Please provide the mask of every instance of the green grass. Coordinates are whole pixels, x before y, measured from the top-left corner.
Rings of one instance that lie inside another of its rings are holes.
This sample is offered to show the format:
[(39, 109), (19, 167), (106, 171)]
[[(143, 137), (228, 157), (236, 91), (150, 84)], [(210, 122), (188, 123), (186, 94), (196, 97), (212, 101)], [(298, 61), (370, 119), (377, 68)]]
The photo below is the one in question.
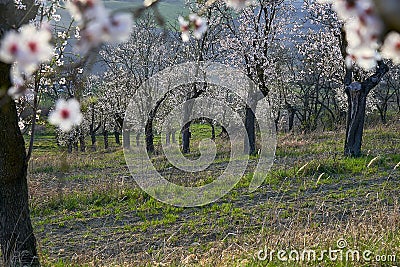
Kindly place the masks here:
[[(220, 200), (202, 207), (182, 208), (171, 206), (157, 201), (138, 188), (125, 165), (123, 150), (110, 138), (111, 150), (101, 149), (102, 141), (99, 136), (98, 151), (65, 153), (65, 148), (58, 147), (51, 135), (37, 136), (29, 172), (32, 218), (44, 266), (154, 266), (157, 262), (170, 266), (299, 266), (293, 262), (284, 264), (276, 259), (271, 262), (260, 261), (253, 255), (265, 246), (275, 249), (293, 249), (312, 248), (318, 251), (332, 247), (340, 237), (345, 237), (349, 247), (372, 250), (376, 253), (400, 255), (399, 195), (400, 189), (399, 170), (393, 170), (400, 160), (400, 146), (397, 133), (400, 125), (393, 125), (389, 127), (367, 129), (364, 138), (363, 157), (353, 159), (341, 155), (343, 133), (332, 132), (297, 136), (279, 135), (276, 162), (269, 173), (265, 173), (265, 183), (252, 194), (248, 190), (257, 157), (251, 157), (248, 169), (235, 188)], [(173, 170), (170, 179), (196, 186), (211, 183), (229, 161), (229, 147), (225, 141), (217, 138), (217, 157), (212, 168), (192, 175)], [(191, 126), (192, 138), (190, 159), (198, 157), (198, 144), (201, 139), (210, 137), (210, 126), (205, 124), (195, 124)], [(172, 167), (161, 153), (151, 160), (159, 171)], [(322, 266), (346, 266), (346, 264), (324, 260)], [(318, 262), (305, 265), (318, 266)], [(375, 263), (370, 266), (387, 266)], [(157, 137), (155, 142), (160, 142), (161, 137)]]

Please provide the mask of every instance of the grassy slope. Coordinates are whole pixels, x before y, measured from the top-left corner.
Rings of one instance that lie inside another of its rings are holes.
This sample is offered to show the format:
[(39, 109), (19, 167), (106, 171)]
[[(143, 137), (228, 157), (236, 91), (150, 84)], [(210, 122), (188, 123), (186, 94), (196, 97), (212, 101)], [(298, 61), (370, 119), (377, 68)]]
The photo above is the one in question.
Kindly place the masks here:
[[(247, 174), (229, 194), (216, 203), (197, 208), (177, 208), (157, 202), (138, 189), (126, 168), (122, 149), (115, 147), (109, 151), (67, 155), (68, 169), (59, 158), (61, 154), (51, 137), (42, 136), (38, 138), (30, 168), (31, 206), (34, 226), (45, 266), (82, 266), (103, 265), (138, 266), (162, 263), (171, 266), (192, 264), (202, 266), (265, 266), (267, 262), (258, 261), (253, 254), (265, 246), (273, 249), (288, 248), (321, 250), (335, 247), (337, 241), (341, 236), (346, 239), (349, 248), (369, 249), (378, 254), (400, 254), (399, 195), (400, 189), (399, 170), (392, 169), (400, 161), (399, 124), (367, 130), (364, 139), (365, 156), (357, 159), (348, 159), (341, 156), (343, 133), (325, 133), (302, 136), (281, 135), (275, 164), (262, 187), (253, 193), (246, 191), (252, 175)], [(219, 158), (213, 166), (201, 173), (194, 176), (185, 175), (175, 170), (169, 171), (169, 177), (185, 183), (200, 185), (210, 181), (226, 166), (228, 150), (222, 140), (217, 140), (220, 151)], [(207, 126), (201, 125), (192, 130), (196, 145), (199, 136), (208, 136)], [(161, 155), (154, 159), (155, 165), (161, 170), (171, 167)], [(323, 266), (343, 266), (325, 259)], [(276, 260), (267, 266), (287, 266)], [(367, 167), (371, 160), (378, 155), (382, 156)], [(254, 161), (250, 166), (248, 172), (254, 167)]]

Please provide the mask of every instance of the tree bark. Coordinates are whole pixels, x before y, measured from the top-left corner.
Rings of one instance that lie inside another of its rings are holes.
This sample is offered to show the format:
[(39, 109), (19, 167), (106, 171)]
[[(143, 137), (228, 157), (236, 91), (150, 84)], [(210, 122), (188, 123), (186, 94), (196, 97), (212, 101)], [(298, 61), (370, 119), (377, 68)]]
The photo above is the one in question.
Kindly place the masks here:
[(173, 130), (172, 131), (171, 135), (172, 139), (172, 143), (176, 143), (177, 141), (176, 140), (175, 129)]
[(106, 149), (110, 148), (109, 147), (108, 136), (108, 132), (107, 130), (103, 130), (104, 147)]
[(245, 114), (245, 127), (247, 134), (247, 140), (245, 140), (244, 145), (244, 153), (245, 153), (249, 155), (255, 155), (255, 149), (256, 151), (255, 144), (256, 140), (255, 129), (255, 115), (251, 108), (250, 107), (246, 107)]
[(139, 132), (137, 133), (136, 134), (135, 138), (136, 142), (136, 146), (139, 147), (140, 145), (140, 139), (141, 133)]
[(183, 126), (181, 130), (182, 142), (182, 153), (186, 154), (191, 152), (190, 151), (190, 142), (191, 134), (190, 129), (191, 121), (189, 120), (192, 113), (194, 102), (189, 100), (193, 99), (198, 98), (202, 93), (206, 91), (207, 83), (199, 85), (193, 83), (193, 87), (192, 91), (188, 92), (186, 97), (186, 101), (183, 105), (183, 111), (182, 109), (183, 115)]
[(154, 141), (153, 126), (153, 122), (154, 116), (149, 116), (145, 126), (145, 135), (146, 149), (148, 154), (153, 154), (155, 149), (154, 148)]
[(171, 138), (171, 133), (169, 129), (167, 132), (166, 130), (166, 140), (165, 138), (166, 145), (169, 145), (171, 141), (170, 142)]
[(81, 127), (79, 130), (79, 136), (80, 150), (81, 152), (85, 152), (86, 150), (85, 136), (83, 128)]
[(165, 94), (162, 98), (157, 101), (154, 107), (150, 111), (147, 117), (147, 119), (145, 127), (145, 135), (146, 149), (148, 154), (154, 154), (155, 151), (154, 146), (154, 141), (153, 126), (153, 122), (158, 110), (158, 109), (162, 103), (166, 98), (168, 94)]
[(123, 134), (123, 148), (126, 149), (130, 149), (130, 130), (126, 129), (125, 129), (122, 134)]
[(215, 140), (215, 125), (211, 122), (210, 124), (212, 128), (211, 135), (211, 139), (214, 140)]
[(90, 126), (91, 130), (90, 128), (91, 143), (91, 147), (92, 151), (96, 151), (97, 147), (96, 149), (96, 136), (94, 130), (93, 131), (92, 126)]
[(74, 135), (73, 144), (75, 152), (78, 152), (79, 150), (79, 141), (77, 137), (75, 136)]
[(117, 145), (118, 145), (122, 144), (120, 142), (120, 134), (117, 129), (116, 131), (115, 129), (114, 133), (115, 141)]
[(254, 112), (256, 109), (258, 101), (264, 97), (264, 95), (260, 95), (260, 93), (251, 91), (248, 94), (248, 105), (246, 105), (245, 110), (245, 117), (244, 121), (245, 127), (247, 134), (247, 141), (245, 137), (244, 144), (244, 153), (248, 154), (249, 155), (255, 155), (256, 153), (256, 118)]
[(190, 140), (191, 136), (190, 127), (191, 122), (190, 121), (186, 123), (185, 123), (183, 127), (182, 128), (181, 135), (182, 133), (182, 153), (186, 154), (189, 153), (190, 153)]
[(352, 69), (347, 69), (344, 81), (345, 88), (345, 92), (347, 96), (348, 106), (347, 115), (346, 136), (344, 150), (344, 156), (357, 157), (361, 156), (361, 150), (366, 108), (366, 103), (367, 97), (371, 90), (377, 85), (378, 85), (384, 75), (388, 72), (389, 68), (383, 61), (379, 61), (375, 73), (362, 82), (352, 82)]
[(27, 160), (24, 140), (18, 125), (18, 117), (15, 102), (7, 95), (6, 91), (10, 85), (9, 76), (10, 66), (0, 62), (0, 96), (0, 127), (0, 241), (3, 263), (7, 266), (25, 265), (32, 266), (39, 266), (36, 247), (36, 241), (32, 227), (28, 202), (27, 167)]
[[(193, 109), (193, 102), (188, 100), (192, 99), (189, 92), (189, 95), (187, 96), (187, 100), (183, 105), (183, 111), (182, 109), (183, 114), (183, 118), (182, 120), (184, 124), (181, 130), (182, 142), (182, 153), (186, 154), (191, 152), (190, 151), (190, 140), (191, 136), (190, 129), (191, 121), (189, 120)], [(196, 88), (193, 89), (196, 90)]]

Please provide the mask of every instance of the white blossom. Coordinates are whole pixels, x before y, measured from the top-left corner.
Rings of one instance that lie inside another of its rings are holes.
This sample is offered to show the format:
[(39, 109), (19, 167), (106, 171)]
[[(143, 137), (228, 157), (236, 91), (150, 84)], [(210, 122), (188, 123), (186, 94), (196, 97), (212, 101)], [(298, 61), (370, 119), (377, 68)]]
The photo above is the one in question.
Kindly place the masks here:
[(178, 21), (180, 26), (181, 36), (182, 40), (185, 42), (189, 41), (190, 37), (190, 29), (193, 29), (193, 35), (196, 39), (200, 39), (207, 30), (207, 21), (203, 18), (194, 13), (189, 15), (189, 20), (184, 19), (182, 16), (178, 16)]
[(59, 99), (56, 104), (55, 110), (52, 111), (49, 116), (49, 121), (50, 123), (59, 127), (61, 131), (65, 132), (69, 132), (75, 126), (81, 123), (83, 118), (80, 109), (80, 105), (77, 100), (72, 98), (66, 101), (63, 99)]
[(190, 41), (189, 40), (190, 36), (189, 29), (189, 21), (185, 20), (182, 16), (179, 16), (178, 18), (179, 26), (180, 24), (181, 37), (184, 42)]
[(133, 24), (133, 20), (131, 14), (125, 13), (110, 14), (109, 10), (107, 10), (101, 1), (95, 0), (73, 0), (68, 2), (67, 7), (73, 17), (79, 21), (81, 26), (76, 28), (75, 35), (79, 40), (77, 50), (82, 53), (87, 53), (92, 48), (100, 46), (104, 42), (112, 44), (116, 44), (127, 41), (129, 38)]
[(400, 64), (400, 34), (396, 32), (390, 32), (387, 36), (385, 40), (381, 50), (382, 52), (382, 56), (385, 58), (392, 59), (395, 64)]
[(201, 17), (196, 14), (191, 14), (189, 17), (190, 22), (192, 22), (194, 30), (193, 29), (193, 34), (196, 39), (200, 39), (207, 30), (207, 23), (205, 19)]

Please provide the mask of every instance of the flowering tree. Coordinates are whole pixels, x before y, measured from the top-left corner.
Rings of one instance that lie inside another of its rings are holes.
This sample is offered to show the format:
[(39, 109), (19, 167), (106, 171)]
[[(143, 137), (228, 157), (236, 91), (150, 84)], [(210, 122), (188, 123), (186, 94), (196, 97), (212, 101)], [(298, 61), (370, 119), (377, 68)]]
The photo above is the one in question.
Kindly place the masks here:
[[(55, 62), (60, 69), (55, 71), (61, 74), (63, 66), (64, 45), (55, 48), (52, 43), (53, 37), (47, 20), (58, 20), (57, 9), (61, 5), (57, 0), (49, 1), (24, 1), (0, 0), (0, 39), (0, 173), (0, 242), (3, 260), (6, 265), (39, 265), (36, 248), (36, 242), (29, 215), (27, 179), (26, 181), (28, 159), (25, 149), (24, 140), (21, 133), (16, 105), (14, 99), (25, 93), (28, 85), (36, 75), (47, 69), (44, 62)], [(365, 109), (367, 95), (380, 81), (388, 69), (381, 57), (391, 59), (396, 63), (400, 62), (400, 24), (398, 14), (400, 8), (397, 0), (323, 0), (333, 6), (347, 34), (345, 39), (336, 29), (335, 34), (340, 38), (340, 49), (347, 63), (345, 80), (349, 119), (346, 140), (346, 154), (359, 156)], [(284, 4), (284, 0), (265, 1), (260, 0), (255, 2), (258, 7), (249, 7), (237, 20), (232, 18), (227, 28), (231, 33), (222, 45), (229, 51), (235, 51), (231, 60), (239, 60), (239, 64), (258, 85), (266, 96), (269, 92), (268, 84), (274, 62), (270, 56), (275, 41), (283, 36), (282, 25), (288, 22), (284, 16), (276, 23), (278, 13), (284, 14), (289, 6)], [(88, 68), (103, 43), (117, 44), (129, 39), (133, 23), (131, 14), (108, 11), (99, 0), (72, 0), (65, 3), (78, 25), (75, 33), (76, 39), (75, 52), (79, 54), (79, 59), (69, 67), (73, 69)], [(212, 24), (218, 30), (217, 18), (210, 8), (218, 0), (198, 1), (202, 9), (198, 13), (179, 19), (182, 41), (191, 41), (191, 34), (199, 41), (189, 42), (189, 48), (192, 43), (196, 47), (195, 60), (213, 59), (206, 48), (215, 46), (214, 39), (208, 37), (205, 15), (209, 22), (209, 32)], [(78, 91), (74, 96), (78, 99), (59, 100), (50, 116), (50, 122), (56, 125), (65, 132), (72, 131), (83, 121), (78, 100), (83, 95)], [(255, 153), (254, 114), (246, 112), (246, 126), (250, 137), (249, 152)], [(354, 71), (353, 61), (365, 69), (376, 70), (366, 78), (352, 83)], [(159, 0), (145, 0), (142, 6), (133, 13), (142, 15), (144, 10), (151, 8), (158, 14), (157, 7)], [(224, 0), (226, 4), (237, 9), (246, 7), (250, 2), (245, 0)], [(65, 40), (73, 34), (69, 32), (58, 36)], [(109, 123), (107, 119), (102, 121), (105, 132)], [(105, 105), (102, 110), (108, 114), (110, 107)], [(157, 15), (157, 21), (163, 26), (163, 20)], [(261, 96), (255, 95), (254, 105)], [(34, 81), (42, 84), (42, 78)], [(41, 15), (37, 18), (38, 10)], [(150, 77), (145, 75), (143, 79)]]
[[(19, 127), (16, 105), (13, 99), (26, 91), (26, 86), (39, 67), (42, 62), (49, 60), (53, 57), (53, 46), (49, 43), (52, 37), (47, 25), (42, 23), (44, 18), (54, 14), (53, 9), (57, 2), (43, 2), (29, 1), (24, 2), (0, 1), (0, 13), (2, 20), (0, 32), (1, 37), (0, 56), (0, 124), (2, 129), (0, 133), (0, 172), (1, 176), (0, 187), (0, 243), (3, 261), (6, 266), (23, 265), (40, 265), (37, 257), (36, 242), (29, 215), (27, 179), (27, 155), (25, 149), (24, 140)], [(104, 41), (115, 40), (122, 40), (126, 34), (125, 28), (118, 27), (119, 23), (125, 25), (130, 33), (129, 19), (125, 16), (109, 15), (102, 5), (98, 2), (92, 2), (91, 6), (81, 2), (70, 2), (70, 8), (77, 11), (74, 15), (82, 20), (82, 31), (83, 35), (79, 43), (81, 49), (93, 47)], [(81, 122), (79, 103), (75, 100), (64, 101), (60, 100), (50, 118), (52, 122), (67, 131), (74, 125)], [(39, 9), (42, 15), (37, 23), (25, 24), (34, 19)], [(89, 35), (95, 31), (100, 40), (93, 40)], [(107, 32), (119, 33), (111, 36)]]
[(258, 86), (263, 95), (257, 95), (253, 92), (249, 92), (249, 97), (252, 106), (246, 108), (245, 123), (249, 142), (245, 144), (245, 151), (250, 154), (256, 154), (255, 116), (251, 110), (255, 110), (258, 101), (264, 97), (268, 96), (271, 89), (269, 85), (276, 78), (275, 67), (277, 60), (275, 56), (279, 46), (284, 46), (286, 37), (284, 33), (289, 31), (288, 25), (293, 21), (293, 7), (290, 1), (267, 1), (259, 0), (256, 5), (246, 8), (237, 17), (231, 16), (230, 20), (225, 26), (228, 32), (225, 38), (220, 39), (222, 50), (228, 51), (227, 56), (226, 63), (233, 64), (243, 70), (249, 78), (253, 80)]
[[(347, 99), (347, 113), (346, 134), (344, 152), (345, 156), (361, 156), (361, 151), (362, 137), (368, 96), (373, 88), (377, 86), (389, 69), (382, 59), (377, 50), (380, 34), (383, 27), (382, 22), (377, 15), (372, 2), (368, 1), (339, 1), (323, 1), (329, 4), (321, 6), (312, 2), (308, 2), (313, 17), (323, 25), (330, 30), (337, 40), (337, 45), (345, 64), (345, 71), (343, 83), (345, 88), (344, 92)], [(353, 62), (357, 63), (360, 67), (367, 71), (371, 71), (375, 68), (375, 73), (366, 73), (361, 70), (354, 67)], [(329, 17), (323, 16), (333, 9), (337, 12), (338, 17), (334, 16)], [(382, 55), (388, 55), (387, 44), (382, 47)], [(353, 82), (353, 73), (357, 73), (357, 80)], [(394, 53), (390, 53), (389, 57), (394, 59)]]

